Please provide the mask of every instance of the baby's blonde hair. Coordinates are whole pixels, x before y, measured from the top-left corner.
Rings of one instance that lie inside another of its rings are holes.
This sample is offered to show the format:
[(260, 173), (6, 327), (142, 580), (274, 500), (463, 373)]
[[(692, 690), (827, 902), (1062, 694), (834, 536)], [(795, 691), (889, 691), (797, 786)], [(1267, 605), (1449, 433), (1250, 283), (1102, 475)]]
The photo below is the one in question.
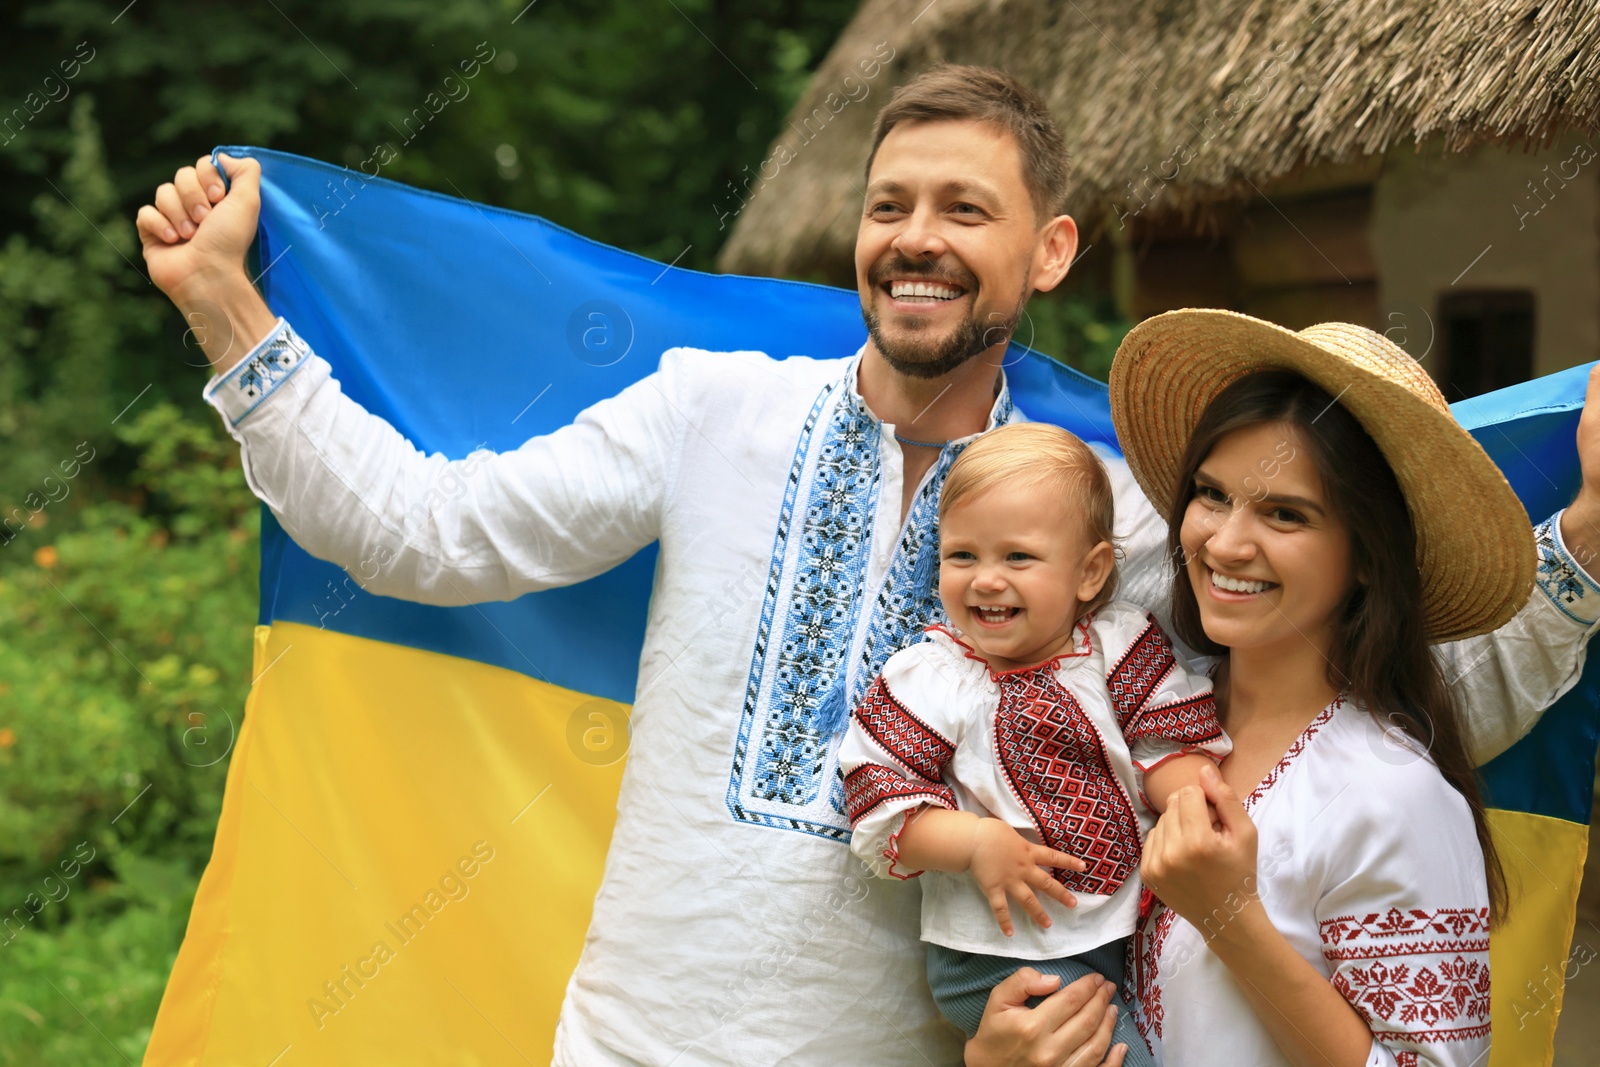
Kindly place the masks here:
[[(1105, 541), (1116, 547), (1114, 535), (1114, 497), (1109, 477), (1099, 456), (1079, 438), (1058, 426), (1042, 423), (1028, 422), (1005, 425), (985, 434), (966, 448), (951, 467), (943, 486), (939, 506), (940, 522), (954, 506), (1002, 484), (1025, 485), (1065, 496), (1081, 513), (1090, 546)], [(1114, 558), (1110, 574), (1097, 595), (1080, 609), (1084, 615), (1112, 600), (1120, 575)]]

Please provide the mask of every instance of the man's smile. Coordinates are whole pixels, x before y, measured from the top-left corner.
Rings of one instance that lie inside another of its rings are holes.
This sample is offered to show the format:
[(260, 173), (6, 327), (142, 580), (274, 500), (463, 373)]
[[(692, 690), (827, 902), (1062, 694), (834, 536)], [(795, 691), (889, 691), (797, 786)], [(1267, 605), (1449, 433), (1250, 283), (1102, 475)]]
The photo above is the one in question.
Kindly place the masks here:
[(894, 300), (924, 303), (938, 303), (950, 301), (964, 295), (965, 290), (959, 287), (942, 283), (917, 280), (901, 280), (897, 279), (886, 283), (883, 287)]

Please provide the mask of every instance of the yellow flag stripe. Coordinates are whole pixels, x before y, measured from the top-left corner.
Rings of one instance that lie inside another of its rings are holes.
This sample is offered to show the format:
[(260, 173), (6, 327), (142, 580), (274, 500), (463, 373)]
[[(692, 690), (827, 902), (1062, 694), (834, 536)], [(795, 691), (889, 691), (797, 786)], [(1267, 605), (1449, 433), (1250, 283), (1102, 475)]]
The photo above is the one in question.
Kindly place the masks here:
[(256, 630), (256, 679), (230, 770), (215, 852), (201, 884), (185, 939), (144, 1060), (155, 1065), (332, 1065), (411, 1062), (418, 1051), (459, 1050), (453, 1064), (548, 1064), (559, 1004), (581, 947), (613, 822), (627, 733), (627, 706), (542, 683), (510, 670), (287, 623)]
[(1588, 845), (1588, 827), (1542, 815), (1492, 809), (1488, 812), (1491, 831), (1507, 875), (1511, 898), (1509, 921), (1491, 934), (1492, 1018), (1492, 1049), (1489, 1067), (1551, 1067), (1553, 1042), (1567, 976), (1577, 898)]

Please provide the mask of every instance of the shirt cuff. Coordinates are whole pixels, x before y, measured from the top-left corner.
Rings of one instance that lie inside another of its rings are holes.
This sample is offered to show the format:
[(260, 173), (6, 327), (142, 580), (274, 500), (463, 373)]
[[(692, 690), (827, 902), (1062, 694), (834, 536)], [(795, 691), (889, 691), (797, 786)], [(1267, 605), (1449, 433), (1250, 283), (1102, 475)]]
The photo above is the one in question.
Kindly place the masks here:
[(226, 372), (211, 379), (203, 393), (204, 399), (220, 412), (230, 429), (236, 428), (265, 401), (296, 371), (308, 361), (312, 351), (281, 316), (274, 329), (244, 358)]
[(1594, 626), (1600, 618), (1600, 584), (1585, 571), (1565, 545), (1559, 528), (1563, 510), (1538, 526), (1535, 531), (1538, 556), (1535, 585), (1563, 615), (1586, 628)]
[(921, 869), (908, 871), (900, 866), (901, 862), (898, 845), (899, 838), (914, 817), (931, 806), (943, 806), (935, 804), (926, 804), (907, 809), (903, 815), (899, 829), (890, 834), (881, 855), (887, 862), (886, 873), (897, 880), (906, 881), (919, 876), (924, 873)]
[(1146, 774), (1171, 760), (1182, 756), (1195, 755), (1205, 756), (1218, 765), (1225, 757), (1226, 753), (1222, 754), (1215, 753), (1199, 746), (1191, 745), (1185, 745), (1181, 749), (1164, 753), (1153, 761), (1147, 764), (1135, 759), (1129, 758), (1133, 765), (1140, 774)]

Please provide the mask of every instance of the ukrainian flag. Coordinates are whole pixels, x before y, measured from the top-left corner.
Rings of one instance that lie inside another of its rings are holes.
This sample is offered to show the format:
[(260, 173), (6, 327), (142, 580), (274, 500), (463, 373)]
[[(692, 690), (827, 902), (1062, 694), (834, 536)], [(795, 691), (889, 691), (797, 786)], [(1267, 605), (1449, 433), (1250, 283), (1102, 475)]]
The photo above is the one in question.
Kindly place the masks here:
[[(444, 609), (382, 598), (362, 590), (361, 576), (309, 557), (265, 511), (254, 681), (230, 769), (216, 841), (146, 1054), (146, 1064), (218, 1067), (426, 1063), (489, 1065), (547, 1064), (560, 1001), (581, 947), (611, 830), (654, 563), (653, 548), (591, 582), (506, 603)], [(542, 220), (402, 186), (280, 152), (230, 147), (263, 163), (263, 204), (257, 261), (266, 298), (332, 366), (344, 390), (426, 450), (461, 458), (477, 448), (512, 449), (653, 371), (661, 351), (676, 345), (829, 356), (855, 351), (863, 337), (855, 293), (790, 282), (696, 274), (600, 245)], [(1582, 685), (1486, 772), (1497, 835), (1517, 896), (1513, 922), (1493, 937), (1495, 1065), (1548, 1064), (1587, 841), (1600, 674), (1592, 659)], [(1583, 371), (1570, 371), (1457, 406), (1539, 519), (1567, 501), (1579, 482), (1572, 435), (1584, 392)], [(1032, 418), (1058, 422), (1086, 438), (1113, 442), (1105, 387), (1018, 347), (1008, 371), (1016, 403)]]

